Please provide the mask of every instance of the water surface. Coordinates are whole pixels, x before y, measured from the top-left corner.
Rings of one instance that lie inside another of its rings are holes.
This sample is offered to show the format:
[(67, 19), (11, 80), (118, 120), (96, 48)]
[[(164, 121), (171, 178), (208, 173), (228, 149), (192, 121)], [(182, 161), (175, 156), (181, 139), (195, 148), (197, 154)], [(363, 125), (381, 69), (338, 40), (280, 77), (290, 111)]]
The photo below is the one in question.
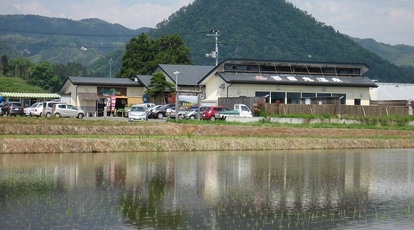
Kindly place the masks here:
[(0, 229), (209, 229), (380, 229), (413, 228), (414, 188), (414, 149), (389, 149), (385, 150), (349, 150), (214, 152), (180, 153), (130, 153), (98, 154), (26, 154), (0, 155)]

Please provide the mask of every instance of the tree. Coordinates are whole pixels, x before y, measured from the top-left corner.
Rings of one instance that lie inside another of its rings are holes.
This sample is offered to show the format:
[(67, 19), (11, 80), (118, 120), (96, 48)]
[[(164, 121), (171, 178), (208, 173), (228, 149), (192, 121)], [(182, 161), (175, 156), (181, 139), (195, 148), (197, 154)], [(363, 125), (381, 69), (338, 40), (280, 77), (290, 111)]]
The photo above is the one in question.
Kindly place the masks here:
[(59, 76), (59, 80), (63, 82), (67, 77), (72, 76), (86, 76), (87, 74), (87, 68), (81, 64), (79, 63), (75, 63), (69, 62), (65, 65), (66, 64), (54, 64), (53, 67), (53, 72), (57, 75)]
[(23, 57), (24, 58), (14, 58), (10, 60), (10, 67), (14, 69), (14, 76), (25, 80), (28, 79), (30, 73), (30, 69), (32, 68), (34, 64), (27, 58)]
[(53, 72), (53, 68), (51, 64), (45, 61), (42, 61), (34, 67), (29, 76), (29, 78), (27, 81), (29, 84), (40, 87), (46, 90), (55, 92), (59, 89), (61, 82), (59, 81), (59, 77)]
[(3, 55), (1, 58), (1, 67), (3, 75), (6, 76), (8, 73), (10, 69), (9, 62), (8, 64), (8, 59), (7, 55)]
[(130, 41), (126, 46), (126, 50), (124, 55), (122, 59), (122, 64), (120, 72), (118, 73), (116, 77), (127, 77), (138, 74), (138, 75), (149, 74), (151, 70), (151, 62), (153, 62), (155, 50), (154, 52), (153, 47), (144, 32), (138, 37), (133, 37)]
[(155, 72), (157, 73), (154, 73), (147, 87), (149, 88), (144, 92), (150, 95), (154, 98), (157, 98), (160, 94), (162, 99), (163, 103), (165, 103), (165, 96), (164, 94), (165, 90), (175, 91), (175, 89), (174, 84), (170, 83), (171, 82), (166, 81), (164, 74), (160, 72)]
[(125, 53), (122, 59), (122, 66), (120, 71), (117, 75), (117, 77), (128, 77), (132, 75), (145, 75), (150, 74), (154, 71), (158, 64), (194, 64), (189, 57), (190, 51), (185, 45), (183, 40), (177, 33), (169, 36), (164, 36), (157, 40), (148, 40), (147, 35), (143, 33), (137, 38), (132, 38), (128, 44), (127, 44)]

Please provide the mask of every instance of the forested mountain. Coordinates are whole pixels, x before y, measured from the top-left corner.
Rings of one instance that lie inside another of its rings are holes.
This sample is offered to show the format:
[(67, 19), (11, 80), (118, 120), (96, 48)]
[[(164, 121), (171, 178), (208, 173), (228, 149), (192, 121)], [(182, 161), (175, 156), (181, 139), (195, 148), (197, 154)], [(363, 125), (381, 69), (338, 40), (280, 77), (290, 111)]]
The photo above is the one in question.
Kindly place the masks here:
[(220, 60), (227, 58), (262, 59), (302, 61), (343, 62), (352, 62), (365, 63), (371, 68), (367, 74), (370, 78), (385, 82), (414, 82), (413, 75), (406, 70), (395, 65), (362, 47), (347, 36), (340, 33), (330, 26), (318, 21), (306, 12), (297, 8), (292, 4), (284, 0), (253, 0), (249, 1), (239, 0), (226, 1), (222, 0), (196, 0), (191, 4), (182, 8), (166, 20), (158, 24), (155, 29), (149, 30), (148, 37), (155, 37), (176, 32), (182, 36), (186, 44), (190, 48), (192, 61), (197, 64), (207, 64), (214, 65), (214, 60), (204, 56), (215, 48), (214, 37), (206, 36), (213, 29), (219, 30), (219, 52)]
[[(1, 55), (5, 54), (10, 58), (24, 56), (35, 62), (46, 61), (53, 63), (61, 63), (76, 62), (88, 67), (94, 64), (99, 58), (103, 58), (109, 53), (124, 47), (131, 37), (137, 36), (143, 32), (147, 31), (149, 28), (143, 28), (136, 30), (129, 29), (121, 25), (108, 23), (99, 19), (86, 19), (78, 21), (67, 19), (57, 18), (53, 18), (31, 15), (0, 15), (0, 41), (14, 48), (13, 52), (0, 53)], [(5, 48), (0, 44), (0, 51)]]
[(403, 44), (393, 46), (388, 44), (380, 43), (372, 39), (365, 39), (351, 38), (363, 47), (375, 53), (389, 61), (399, 66), (414, 66), (414, 47), (406, 45), (401, 45)]
[[(215, 50), (215, 36), (207, 36), (213, 28), (219, 30), (219, 61), (229, 58), (262, 59), (300, 61), (345, 62), (356, 62), (365, 63), (370, 66), (369, 77), (384, 82), (414, 82), (413, 46), (391, 46), (371, 40), (352, 38), (319, 21), (306, 12), (302, 11), (286, 0), (253, 0), (249, 1), (237, 0), (196, 0), (191, 4), (184, 7), (157, 25), (155, 29), (143, 28), (136, 30), (131, 30), (118, 24), (113, 24), (97, 19), (75, 20), (28, 15), (0, 15), (0, 55), (6, 55), (10, 58), (24, 56), (35, 62), (46, 61), (53, 63), (79, 63), (87, 67), (89, 76), (97, 76), (108, 77), (111, 69), (113, 77), (119, 72), (122, 62), (122, 57), (125, 52), (125, 44), (146, 30), (148, 38), (158, 39), (162, 36), (177, 33), (183, 38), (186, 45), (190, 50), (191, 58), (196, 65), (214, 65), (214, 58), (206, 58), (205, 54)], [(113, 63), (110, 68), (109, 61), (112, 57)], [(408, 65), (403, 68), (396, 65)]]

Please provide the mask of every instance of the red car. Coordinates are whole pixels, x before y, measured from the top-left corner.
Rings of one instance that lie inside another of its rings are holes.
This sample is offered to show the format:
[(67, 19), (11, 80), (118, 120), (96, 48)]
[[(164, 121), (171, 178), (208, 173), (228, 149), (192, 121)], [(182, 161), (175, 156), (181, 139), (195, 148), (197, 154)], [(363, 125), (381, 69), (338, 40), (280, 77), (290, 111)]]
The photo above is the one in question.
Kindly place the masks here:
[(205, 110), (204, 111), (201, 116), (201, 119), (206, 120), (210, 120), (214, 121), (216, 118), (215, 116), (216, 112), (227, 111), (229, 111), (229, 109), (228, 109), (223, 106), (211, 106)]

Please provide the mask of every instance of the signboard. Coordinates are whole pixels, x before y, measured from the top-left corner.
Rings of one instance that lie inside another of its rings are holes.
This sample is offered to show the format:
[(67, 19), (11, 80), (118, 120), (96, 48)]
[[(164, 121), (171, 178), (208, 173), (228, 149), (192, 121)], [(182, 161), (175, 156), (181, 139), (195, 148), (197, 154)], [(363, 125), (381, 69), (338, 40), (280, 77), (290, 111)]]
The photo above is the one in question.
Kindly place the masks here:
[(114, 112), (116, 104), (116, 96), (112, 96), (110, 97), (111, 103), (111, 112)]
[(178, 99), (178, 101), (179, 107), (183, 107), (187, 108), (196, 107), (198, 106), (198, 96), (188, 95), (183, 95), (179, 94)]

